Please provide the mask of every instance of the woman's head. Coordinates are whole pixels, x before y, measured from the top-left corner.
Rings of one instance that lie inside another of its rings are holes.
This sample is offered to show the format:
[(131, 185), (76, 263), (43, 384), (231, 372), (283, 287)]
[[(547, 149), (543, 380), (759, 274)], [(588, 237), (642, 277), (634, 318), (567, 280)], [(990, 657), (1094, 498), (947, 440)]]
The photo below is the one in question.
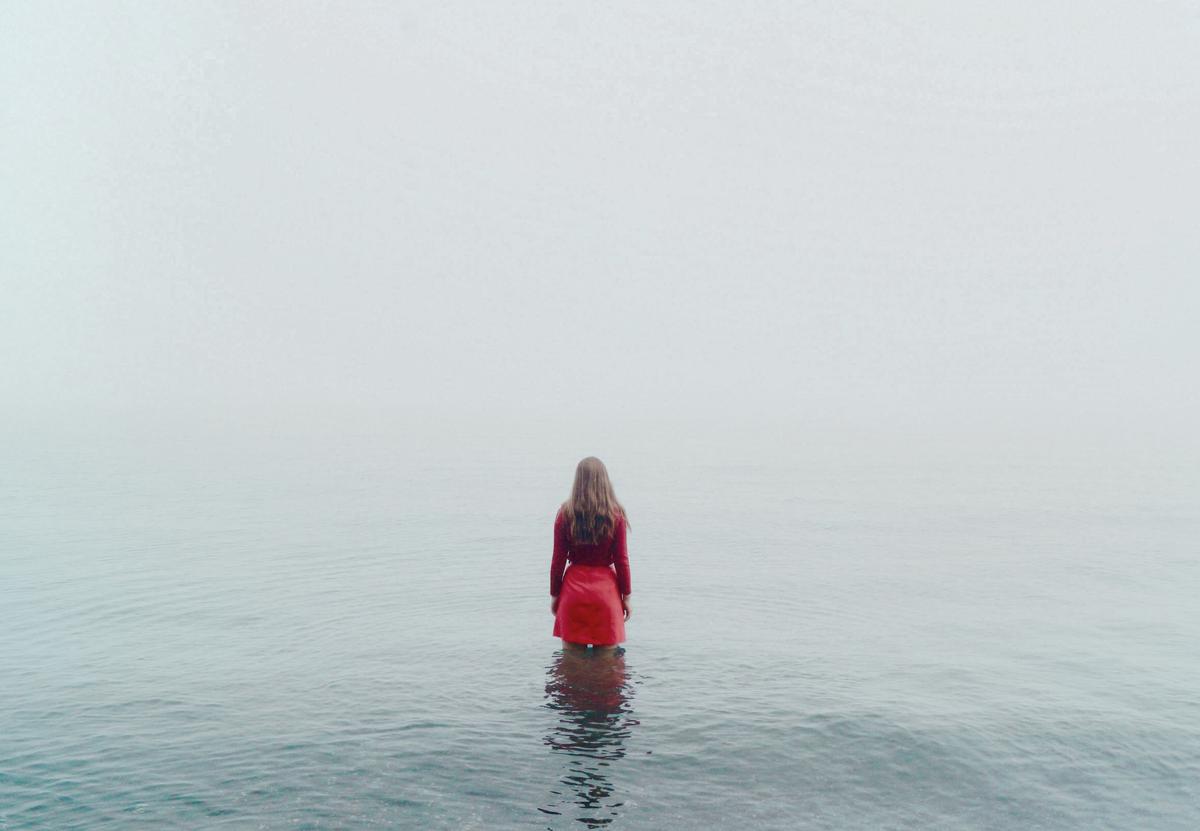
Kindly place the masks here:
[(617, 499), (606, 468), (602, 461), (592, 455), (581, 460), (577, 465), (571, 494), (563, 504), (563, 511), (570, 525), (572, 538), (581, 543), (593, 543), (603, 539), (611, 533), (617, 516), (625, 516), (624, 508)]

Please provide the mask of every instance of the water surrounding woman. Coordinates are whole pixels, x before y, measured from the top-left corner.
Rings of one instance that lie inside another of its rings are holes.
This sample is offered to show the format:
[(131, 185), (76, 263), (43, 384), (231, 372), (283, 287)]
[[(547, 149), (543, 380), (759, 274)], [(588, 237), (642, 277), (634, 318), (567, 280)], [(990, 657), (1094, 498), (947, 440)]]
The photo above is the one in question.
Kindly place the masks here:
[(625, 640), (625, 621), (629, 619), (631, 586), (626, 537), (628, 524), (624, 508), (617, 499), (606, 468), (599, 458), (588, 456), (577, 464), (571, 495), (559, 508), (554, 521), (554, 545), (550, 575), (551, 611), (555, 616), (553, 635), (562, 639), (564, 649), (596, 648), (612, 649)]

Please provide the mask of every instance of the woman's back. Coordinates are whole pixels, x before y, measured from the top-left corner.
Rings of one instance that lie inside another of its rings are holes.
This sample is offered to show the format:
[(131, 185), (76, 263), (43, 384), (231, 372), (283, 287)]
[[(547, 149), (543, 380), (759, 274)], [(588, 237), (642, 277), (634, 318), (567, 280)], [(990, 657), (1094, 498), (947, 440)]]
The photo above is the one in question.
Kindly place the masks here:
[[(583, 565), (613, 566), (617, 573), (619, 590), (623, 596), (631, 593), (625, 518), (619, 513), (614, 516), (612, 530), (607, 536), (590, 543), (576, 541), (572, 535), (570, 522), (561, 509), (555, 519), (554, 533), (554, 555), (552, 561), (552, 594), (557, 594), (557, 582), (561, 581), (562, 571), (567, 561)], [(553, 580), (556, 575), (559, 581)]]

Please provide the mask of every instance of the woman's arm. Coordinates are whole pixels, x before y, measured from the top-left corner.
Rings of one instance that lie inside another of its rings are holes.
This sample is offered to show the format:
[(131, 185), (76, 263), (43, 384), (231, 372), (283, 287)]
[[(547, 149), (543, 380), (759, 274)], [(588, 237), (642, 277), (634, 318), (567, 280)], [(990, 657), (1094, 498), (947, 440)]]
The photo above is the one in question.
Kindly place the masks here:
[(561, 512), (555, 517), (554, 530), (554, 542), (552, 560), (550, 570), (550, 595), (557, 597), (561, 589), (563, 575), (566, 565), (568, 545), (566, 522)]
[(612, 557), (617, 576), (619, 592), (623, 598), (631, 593), (631, 580), (627, 548), (625, 521), (623, 517), (618, 521), (614, 531)]

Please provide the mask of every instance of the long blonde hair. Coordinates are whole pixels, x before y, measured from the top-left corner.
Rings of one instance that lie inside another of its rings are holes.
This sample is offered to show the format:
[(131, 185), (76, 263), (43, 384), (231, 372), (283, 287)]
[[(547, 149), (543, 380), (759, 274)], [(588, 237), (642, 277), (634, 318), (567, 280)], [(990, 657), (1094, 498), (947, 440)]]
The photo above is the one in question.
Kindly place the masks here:
[(578, 462), (571, 494), (560, 508), (568, 521), (572, 539), (582, 544), (592, 544), (604, 539), (611, 534), (618, 516), (626, 518), (625, 509), (617, 499), (605, 466), (598, 457), (590, 456)]

